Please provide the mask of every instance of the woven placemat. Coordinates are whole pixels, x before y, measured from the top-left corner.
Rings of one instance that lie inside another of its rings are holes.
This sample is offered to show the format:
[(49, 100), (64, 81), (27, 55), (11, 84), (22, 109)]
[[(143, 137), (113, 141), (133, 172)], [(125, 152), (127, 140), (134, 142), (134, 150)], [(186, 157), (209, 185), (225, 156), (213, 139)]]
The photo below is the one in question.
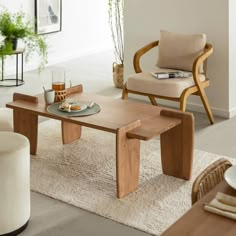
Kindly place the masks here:
[[(58, 110), (59, 106), (62, 103), (60, 102), (56, 103), (55, 103), (48, 106), (47, 109), (48, 112), (53, 114), (68, 117), (76, 117), (87, 116), (92, 115), (98, 113), (101, 109), (99, 105), (95, 103), (94, 104), (91, 108), (88, 107), (84, 110), (76, 112), (66, 112)], [(87, 104), (90, 102), (85, 102), (83, 103)]]

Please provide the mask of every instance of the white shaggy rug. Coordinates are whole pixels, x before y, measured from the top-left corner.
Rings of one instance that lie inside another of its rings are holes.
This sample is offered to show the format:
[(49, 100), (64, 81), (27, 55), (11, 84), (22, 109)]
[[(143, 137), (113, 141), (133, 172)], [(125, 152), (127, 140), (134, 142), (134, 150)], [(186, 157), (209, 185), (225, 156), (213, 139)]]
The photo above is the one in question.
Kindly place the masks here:
[(38, 155), (31, 158), (31, 189), (35, 191), (63, 201), (81, 208), (95, 213), (113, 220), (153, 234), (158, 235), (174, 222), (191, 207), (191, 189), (192, 183), (196, 176), (208, 165), (221, 157), (216, 155), (197, 150), (195, 150), (194, 155), (193, 176), (191, 181), (186, 181), (168, 176), (162, 174), (160, 159), (160, 155), (159, 140), (153, 140), (146, 142), (141, 142), (141, 156), (139, 186), (138, 190), (122, 199), (116, 199), (116, 192), (115, 169), (115, 136), (116, 135), (83, 127), (81, 139), (67, 145), (63, 146), (61, 142), (60, 122), (53, 120), (40, 123), (39, 131)]

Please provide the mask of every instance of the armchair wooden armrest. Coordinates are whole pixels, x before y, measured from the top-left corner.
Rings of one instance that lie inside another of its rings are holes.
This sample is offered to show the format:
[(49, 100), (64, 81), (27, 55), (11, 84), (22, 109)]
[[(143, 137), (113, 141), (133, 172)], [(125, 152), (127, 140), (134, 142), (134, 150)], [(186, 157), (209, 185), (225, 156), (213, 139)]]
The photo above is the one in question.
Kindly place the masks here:
[[(212, 45), (207, 43), (205, 47), (204, 52), (199, 55), (195, 60), (193, 64), (193, 68), (192, 71), (194, 80), (196, 85), (200, 85), (198, 84), (201, 83), (198, 78), (199, 68), (202, 63), (213, 53), (213, 49)], [(206, 73), (206, 69), (205, 67), (204, 73)]]
[(158, 46), (159, 42), (159, 40), (157, 41), (155, 41), (148, 44), (143, 47), (136, 52), (133, 59), (133, 63), (134, 69), (136, 73), (141, 73), (142, 71), (140, 65), (140, 59), (142, 55), (143, 55), (150, 50), (155, 47)]

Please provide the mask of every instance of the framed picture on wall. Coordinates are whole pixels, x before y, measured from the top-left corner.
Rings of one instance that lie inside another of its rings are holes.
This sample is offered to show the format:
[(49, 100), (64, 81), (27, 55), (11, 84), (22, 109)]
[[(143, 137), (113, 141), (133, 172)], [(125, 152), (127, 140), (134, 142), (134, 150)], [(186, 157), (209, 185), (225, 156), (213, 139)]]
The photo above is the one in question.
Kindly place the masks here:
[(39, 34), (46, 34), (61, 31), (62, 19), (62, 0), (35, 0), (35, 8), (36, 28), (36, 33)]

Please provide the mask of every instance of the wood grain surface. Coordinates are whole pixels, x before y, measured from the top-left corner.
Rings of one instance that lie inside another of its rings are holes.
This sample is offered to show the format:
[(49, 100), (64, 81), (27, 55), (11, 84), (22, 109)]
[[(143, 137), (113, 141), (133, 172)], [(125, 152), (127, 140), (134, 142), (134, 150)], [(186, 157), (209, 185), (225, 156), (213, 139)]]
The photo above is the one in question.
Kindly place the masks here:
[(136, 121), (121, 128), (117, 129), (116, 140), (116, 167), (117, 189), (117, 198), (121, 198), (132, 192), (137, 189), (138, 185), (139, 172), (140, 156), (140, 140), (136, 139), (129, 139), (127, 136), (127, 132), (137, 127), (141, 124), (139, 120)]
[(161, 116), (166, 117), (171, 117), (181, 119), (181, 124), (165, 132), (160, 135), (161, 147), (161, 156), (163, 173), (169, 175), (180, 178), (188, 180), (191, 178), (192, 174), (193, 151), (194, 143), (194, 119), (192, 113), (185, 113), (178, 111), (179, 112), (174, 111), (162, 110), (161, 112)]

